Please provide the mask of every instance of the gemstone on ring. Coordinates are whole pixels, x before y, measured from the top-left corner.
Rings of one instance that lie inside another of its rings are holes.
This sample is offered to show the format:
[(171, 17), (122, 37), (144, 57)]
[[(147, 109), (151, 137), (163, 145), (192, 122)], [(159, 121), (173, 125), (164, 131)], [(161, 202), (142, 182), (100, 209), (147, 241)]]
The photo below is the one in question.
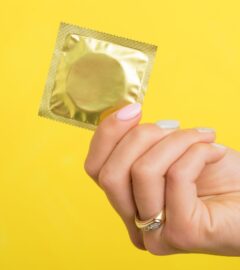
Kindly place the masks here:
[(148, 231), (152, 230), (157, 229), (161, 226), (162, 222), (161, 221), (157, 222), (159, 221), (155, 221), (155, 222), (150, 224), (144, 228), (143, 229), (144, 231)]
[(164, 208), (155, 218), (151, 218), (147, 220), (140, 220), (139, 217), (138, 213), (136, 213), (135, 218), (135, 223), (137, 227), (138, 228), (143, 230), (144, 231), (149, 231), (157, 229), (161, 227), (165, 220), (165, 213)]

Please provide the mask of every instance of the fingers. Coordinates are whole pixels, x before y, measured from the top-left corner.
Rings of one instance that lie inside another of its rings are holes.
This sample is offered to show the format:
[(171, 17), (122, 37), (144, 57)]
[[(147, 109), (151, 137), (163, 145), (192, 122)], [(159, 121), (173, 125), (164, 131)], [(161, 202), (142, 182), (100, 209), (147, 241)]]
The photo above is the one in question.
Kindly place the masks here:
[(197, 189), (199, 197), (213, 196), (225, 193), (240, 191), (240, 171), (238, 167), (234, 167), (234, 164), (240, 164), (240, 153), (228, 147), (226, 155), (222, 159), (217, 162), (207, 165), (204, 170), (201, 174), (196, 181)]
[(141, 104), (137, 103), (127, 105), (120, 110), (112, 114), (106, 118), (100, 123), (95, 132), (91, 141), (88, 154), (84, 166), (85, 170), (93, 179), (97, 180), (100, 169), (114, 148), (125, 134), (132, 128), (138, 124), (140, 120), (141, 116)]
[(161, 129), (153, 124), (144, 124), (136, 127), (129, 131), (127, 135), (122, 139), (112, 152), (109, 158), (105, 163), (101, 169), (99, 173), (99, 184), (103, 189), (111, 198), (111, 200), (118, 210), (118, 212), (126, 212), (128, 217), (132, 216), (132, 211), (130, 207), (126, 207), (126, 202), (132, 197), (131, 178), (130, 171), (132, 164), (138, 158), (151, 147), (162, 139), (169, 134), (175, 130), (173, 129)]
[(158, 235), (158, 241), (156, 238), (154, 243), (159, 254), (176, 249), (176, 252), (193, 252), (201, 249), (201, 243), (205, 242), (204, 238), (203, 229), (205, 225), (202, 218), (206, 213), (206, 208), (200, 199), (197, 198), (197, 193), (195, 181), (199, 176), (203, 170), (206, 164), (216, 162), (223, 158), (226, 152), (226, 148), (215, 144), (198, 143), (193, 145), (185, 152), (183, 156), (174, 163), (169, 169), (166, 176), (166, 222), (161, 234)]
[(153, 124), (145, 124), (135, 127), (129, 131), (113, 150), (110, 156), (101, 169), (98, 177), (99, 184), (103, 189), (112, 205), (121, 217), (127, 226), (131, 238), (133, 242), (140, 241), (139, 238), (140, 232), (136, 227), (134, 223), (134, 219), (136, 211), (134, 200), (132, 195), (131, 178), (130, 172), (131, 166), (134, 161), (151, 147), (170, 133), (175, 131), (176, 126), (176, 121), (174, 121), (174, 127), (169, 126), (166, 128), (161, 128), (161, 122), (158, 122), (158, 126)]
[[(145, 220), (156, 216), (164, 207), (165, 176), (170, 166), (175, 162), (186, 152), (188, 148), (197, 143), (202, 142), (208, 143), (213, 142), (215, 138), (215, 134), (213, 130), (191, 129), (187, 130), (179, 130), (169, 135), (156, 144), (133, 164), (131, 170), (133, 190), (134, 196), (140, 219)], [(165, 229), (162, 227), (160, 229), (148, 232), (143, 232), (145, 247), (153, 253), (160, 250), (168, 253), (176, 252), (176, 250), (169, 246), (165, 240), (161, 237), (161, 231)], [(175, 196), (173, 192), (171, 196)], [(161, 238), (161, 244), (159, 240)]]
[(140, 217), (144, 220), (156, 215), (162, 208), (164, 200), (163, 196), (164, 186), (164, 177), (168, 169), (176, 160), (180, 158), (189, 147), (194, 144), (200, 142), (212, 142), (215, 138), (215, 134), (213, 130), (209, 130), (209, 132), (202, 132), (196, 129), (191, 129), (187, 130), (180, 130), (171, 134), (156, 144), (133, 164), (131, 169), (133, 190), (136, 203)]
[(166, 203), (168, 214), (168, 219), (170, 224), (174, 224), (174, 221), (179, 220), (179, 227), (182, 221), (184, 223), (190, 220), (194, 216), (194, 212), (196, 209), (198, 200), (196, 184), (195, 181), (200, 175), (206, 165), (210, 163), (214, 163), (218, 161), (224, 157), (226, 153), (227, 148), (223, 146), (216, 144), (202, 144), (204, 143), (194, 145), (188, 149), (186, 153), (176, 162), (170, 167), (167, 174), (166, 195)]

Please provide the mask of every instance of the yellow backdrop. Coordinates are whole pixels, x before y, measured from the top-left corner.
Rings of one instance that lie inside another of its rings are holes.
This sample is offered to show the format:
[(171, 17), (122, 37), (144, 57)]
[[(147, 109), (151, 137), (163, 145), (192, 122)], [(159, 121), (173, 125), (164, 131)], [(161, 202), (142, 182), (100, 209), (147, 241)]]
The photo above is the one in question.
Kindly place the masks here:
[(204, 255), (178, 255), (163, 257), (156, 257), (133, 247), (120, 219), (111, 208), (103, 193), (84, 172), (83, 164), (93, 132), (39, 117), (37, 113), (45, 83), (60, 21), (71, 23), (158, 45), (158, 51), (143, 107), (143, 122), (164, 119), (180, 119), (182, 127), (199, 126), (214, 127), (217, 131), (218, 137), (217, 141), (240, 150), (240, 28), (240, 1), (203, 0), (199, 1), (127, 0), (115, 1), (111, 0), (25, 1), (1, 1), (0, 14), (0, 49), (1, 53), (0, 68), (1, 79), (0, 104), (1, 125), (0, 142), (0, 270), (22, 270), (127, 269), (166, 269), (170, 270), (207, 269), (240, 269), (240, 258), (223, 257)]

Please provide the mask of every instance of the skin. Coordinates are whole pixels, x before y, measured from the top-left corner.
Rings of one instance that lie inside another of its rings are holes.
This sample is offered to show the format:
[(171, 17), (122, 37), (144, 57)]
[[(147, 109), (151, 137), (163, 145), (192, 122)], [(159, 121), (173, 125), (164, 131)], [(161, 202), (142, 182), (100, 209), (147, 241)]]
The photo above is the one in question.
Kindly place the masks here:
[[(227, 147), (220, 147), (213, 144), (215, 137), (215, 132), (200, 132), (196, 129), (163, 129), (152, 123), (139, 124), (141, 113), (129, 120), (122, 121), (116, 118), (116, 112), (106, 118), (99, 125), (93, 136), (85, 162), (84, 167), (87, 173), (99, 186), (105, 193), (108, 199), (125, 224), (131, 240), (136, 247), (146, 250), (155, 255), (165, 255), (179, 253), (203, 253), (236, 256), (240, 255), (240, 153)], [(156, 216), (165, 206), (166, 221), (159, 229), (146, 232), (139, 230), (134, 223), (134, 217), (137, 212), (142, 220)]]

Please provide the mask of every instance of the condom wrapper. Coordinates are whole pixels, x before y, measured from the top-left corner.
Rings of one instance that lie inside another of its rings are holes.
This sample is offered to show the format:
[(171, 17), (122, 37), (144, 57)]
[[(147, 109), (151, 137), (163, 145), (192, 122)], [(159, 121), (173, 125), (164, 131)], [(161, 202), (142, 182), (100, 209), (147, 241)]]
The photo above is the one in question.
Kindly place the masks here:
[(61, 23), (60, 26), (49, 72), (39, 111), (39, 115), (92, 130), (95, 130), (99, 123), (108, 115), (126, 105), (137, 102), (142, 103), (144, 98), (152, 67), (157, 48), (155, 45), (149, 44), (81, 27), (69, 24)]

